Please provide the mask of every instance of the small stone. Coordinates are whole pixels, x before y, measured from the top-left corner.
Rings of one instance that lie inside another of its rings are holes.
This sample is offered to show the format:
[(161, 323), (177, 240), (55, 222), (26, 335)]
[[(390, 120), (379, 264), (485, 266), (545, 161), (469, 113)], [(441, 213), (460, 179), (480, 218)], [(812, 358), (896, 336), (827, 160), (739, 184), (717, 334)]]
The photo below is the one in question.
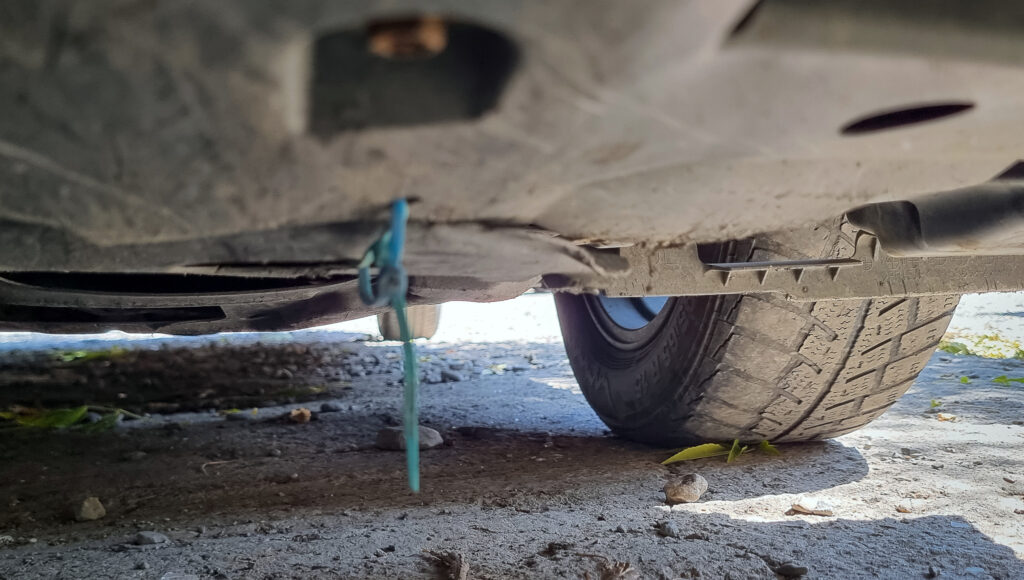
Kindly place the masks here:
[(929, 579), (933, 579), (939, 577), (941, 574), (941, 570), (929, 564), (926, 574), (925, 572), (925, 577)]
[(136, 564), (135, 569), (138, 570), (145, 570), (149, 569), (150, 565), (146, 562), (143, 561)]
[(905, 456), (917, 456), (922, 455), (922, 451), (915, 448), (904, 447), (900, 449), (900, 453)]
[(549, 542), (546, 547), (538, 552), (539, 555), (556, 560), (560, 559), (559, 554), (571, 549), (574, 544), (566, 542)]
[(449, 368), (454, 371), (461, 371), (466, 367), (466, 363), (463, 361), (452, 361), (447, 364)]
[(705, 541), (709, 540), (709, 536), (702, 532), (694, 532), (685, 536), (684, 539), (693, 540), (705, 540)]
[(268, 450), (267, 455), (273, 457), (278, 457), (282, 455), (282, 453), (280, 449), (274, 448), (272, 448)]
[(665, 496), (665, 502), (669, 505), (694, 502), (698, 501), (708, 488), (708, 482), (699, 474), (692, 473), (676, 478), (670, 479), (665, 485), (663, 489)]
[[(386, 450), (405, 450), (405, 441), (404, 432), (402, 427), (386, 427), (378, 431), (376, 443), (378, 448)], [(422, 450), (438, 447), (444, 443), (442, 436), (435, 430), (421, 425), (419, 428), (419, 448)]]
[(656, 531), (659, 536), (666, 537), (679, 538), (680, 534), (680, 531), (675, 523), (671, 521), (665, 521), (657, 523), (656, 527)]
[(401, 425), (401, 421), (394, 416), (389, 414), (383, 413), (378, 413), (374, 415), (386, 425), (389, 426), (397, 426)]
[(82, 522), (85, 521), (91, 521), (103, 518), (106, 514), (105, 508), (97, 497), (87, 497), (82, 502), (75, 510), (74, 516), (76, 521)]
[(343, 409), (342, 405), (335, 402), (323, 402), (320, 407), (320, 412), (322, 413), (341, 412)]
[(620, 525), (619, 525), (615, 528), (614, 532), (619, 533), (624, 533), (627, 531)]
[(786, 577), (797, 577), (805, 575), (808, 573), (808, 567), (802, 566), (789, 562), (787, 562), (774, 569), (774, 572), (779, 575)]
[(288, 415), (289, 421), (300, 424), (308, 423), (312, 419), (312, 414), (310, 410), (303, 407), (302, 407), (291, 410)]
[(293, 377), (292, 372), (285, 368), (280, 368), (275, 374), (275, 378), (280, 379), (292, 379)]
[(440, 376), (444, 382), (460, 382), (464, 380), (461, 374), (443, 368), (440, 372)]
[(157, 532), (149, 531), (140, 531), (134, 536), (132, 543), (136, 545), (150, 545), (161, 544), (170, 542), (169, 538), (165, 535)]

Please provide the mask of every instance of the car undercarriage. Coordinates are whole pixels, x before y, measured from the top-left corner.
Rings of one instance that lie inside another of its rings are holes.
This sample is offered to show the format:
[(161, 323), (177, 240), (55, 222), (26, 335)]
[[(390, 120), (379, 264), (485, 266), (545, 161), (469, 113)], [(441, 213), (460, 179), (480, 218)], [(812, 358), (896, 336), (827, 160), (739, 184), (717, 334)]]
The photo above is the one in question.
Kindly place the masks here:
[[(827, 395), (798, 395), (786, 388), (813, 326), (844, 345), (835, 373), (823, 361), (807, 363), (826, 391), (843, 377), (867, 317), (909, 308), (895, 332), (914, 337), (915, 353), (939, 340), (930, 324), (948, 314), (960, 293), (1024, 289), (1024, 152), (1023, 7), (992, 0), (968, 3), (804, 0), (481, 2), (181, 2), (18, 0), (0, 6), (0, 329), (52, 332), (136, 331), (181, 334), (295, 329), (382, 313), (358, 298), (359, 261), (385, 230), (391, 201), (407, 199), (411, 210), (405, 260), (411, 305), (510, 299), (532, 288), (558, 291), (564, 333), (600, 335), (621, 351), (679, 348), (674, 334), (651, 335), (666, 323), (703, 346), (687, 355), (695, 367), (642, 371), (642, 361), (624, 360), (634, 377), (668, 372), (670, 382), (706, 396), (713, 376), (697, 372), (707, 358), (722, 372), (724, 345), (708, 351), (722, 319), (736, 329), (754, 298), (811, 323), (774, 342), (791, 358), (772, 378), (741, 376), (796, 404), (771, 426), (747, 416), (665, 435), (636, 427), (633, 416), (652, 415), (648, 403), (622, 399), (599, 413), (614, 428), (651, 441), (712, 434), (806, 438), (832, 435), (884, 410), (913, 371), (855, 393), (854, 413), (828, 428), (804, 429)], [(904, 360), (899, 341), (883, 333), (876, 338), (895, 347), (885, 366)], [(599, 391), (610, 376), (584, 369), (579, 374)], [(573, 364), (603, 365), (592, 345)], [(866, 304), (849, 323), (845, 304)], [(755, 415), (775, 404), (757, 395)], [(631, 329), (628, 316), (641, 316), (646, 325)], [(756, 323), (778, 326), (769, 315)]]

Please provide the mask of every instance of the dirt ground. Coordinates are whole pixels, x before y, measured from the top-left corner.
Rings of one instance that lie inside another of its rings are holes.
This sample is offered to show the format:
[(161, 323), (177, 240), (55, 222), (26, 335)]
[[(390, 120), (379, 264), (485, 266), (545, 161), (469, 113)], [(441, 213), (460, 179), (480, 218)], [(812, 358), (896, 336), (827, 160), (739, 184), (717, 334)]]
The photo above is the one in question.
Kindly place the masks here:
[[(422, 386), (422, 423), (442, 433), (445, 444), (422, 454), (423, 493), (407, 491), (402, 452), (378, 450), (374, 443), (378, 430), (398, 423), (401, 393), (398, 345), (366, 341), (357, 331), (373, 325), (283, 334), (195, 338), (18, 336), (0, 337), (0, 408), (16, 403), (50, 408), (86, 403), (120, 407), (149, 417), (122, 422), (110, 432), (7, 430), (0, 434), (0, 578), (512, 578), (774, 578), (783, 563), (806, 568), (812, 578), (1024, 578), (1024, 383), (994, 384), (993, 377), (1024, 377), (1024, 361), (937, 353), (912, 389), (887, 415), (859, 432), (823, 443), (780, 446), (781, 456), (747, 454), (731, 464), (719, 457), (665, 467), (658, 463), (674, 451), (631, 444), (608, 433), (579, 393), (558, 337), (549, 296), (529, 295), (502, 305), (448, 305), (437, 340), (418, 344), (429, 383)], [(700, 502), (667, 507), (661, 489), (668, 476), (699, 472), (711, 485)], [(98, 520), (76, 522), (72, 513), (88, 497), (98, 497), (107, 514)], [(794, 502), (829, 509), (833, 516), (785, 515)], [(313, 421), (295, 424), (280, 417), (298, 406), (314, 410)], [(162, 533), (168, 541), (136, 545), (139, 531)], [(666, 536), (656, 527), (669, 521), (679, 533)], [(431, 553), (464, 565), (443, 565)]]

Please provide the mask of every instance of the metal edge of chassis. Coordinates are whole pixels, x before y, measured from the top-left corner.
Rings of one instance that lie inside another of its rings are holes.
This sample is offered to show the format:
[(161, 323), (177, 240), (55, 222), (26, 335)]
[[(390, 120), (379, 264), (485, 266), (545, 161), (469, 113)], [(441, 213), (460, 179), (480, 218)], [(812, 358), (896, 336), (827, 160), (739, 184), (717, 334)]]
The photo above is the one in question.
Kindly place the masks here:
[[(538, 285), (556, 291), (600, 293), (612, 297), (779, 293), (792, 300), (847, 299), (1024, 290), (1024, 256), (1017, 255), (1024, 232), (1024, 185), (1012, 178), (914, 200), (872, 204), (846, 212), (841, 228), (853, 252), (821, 259), (728, 263), (708, 263), (701, 259), (695, 242), (675, 247), (634, 246), (602, 250), (577, 246), (545, 233), (509, 228), (414, 226), (412, 238), (417, 240), (410, 299), (411, 304), (429, 304), (464, 296), (477, 300), (501, 300)], [(249, 288), (213, 289), (205, 293), (160, 291), (142, 292), (45, 286), (11, 274), (0, 276), (0, 319), (6, 328), (60, 331), (106, 328), (115, 323), (119, 328), (184, 334), (243, 329), (262, 330), (296, 328), (378, 313), (359, 303), (351, 268), (344, 264), (311, 266), (271, 262), (212, 267), (200, 265), (173, 269), (169, 275), (192, 285), (201, 280), (254, 282)], [(451, 270), (450, 248), (466, 248), (458, 261), (467, 271)], [(301, 248), (301, 233), (289, 232), (290, 248)], [(278, 286), (264, 286), (277, 276)], [(307, 276), (299, 285), (294, 276)], [(331, 235), (317, 229), (315, 236)]]
[(1024, 233), (1024, 187), (1012, 173), (982, 185), (932, 195), (915, 200), (870, 204), (845, 213), (841, 235), (846, 237), (854, 251), (848, 255), (818, 259), (733, 263), (706, 263), (699, 255), (697, 243), (675, 247), (651, 248), (640, 246), (621, 248), (617, 253), (629, 263), (630, 276), (591, 278), (545, 277), (545, 284), (552, 289), (574, 292), (598, 292), (614, 297), (779, 293), (792, 300), (861, 299), (882, 296), (914, 296), (1024, 290), (1024, 255), (1020, 255)]
[(696, 243), (676, 248), (660, 248), (649, 251), (639, 247), (622, 249), (620, 255), (628, 260), (634, 275), (628, 278), (594, 279), (567, 279), (557, 276), (545, 277), (549, 289), (574, 292), (599, 292), (612, 297), (623, 297), (779, 293), (794, 301), (832, 299), (864, 299), (882, 296), (914, 296), (1024, 290), (1024, 256), (895, 257), (884, 252), (876, 237), (866, 232), (854, 232), (856, 251), (849, 258), (736, 263), (706, 263), (700, 259)]
[[(48, 252), (27, 251), (20, 254), (21, 263), (0, 274), (0, 329), (54, 332), (94, 332), (115, 328), (126, 331), (180, 334), (298, 329), (373, 315), (386, 309), (365, 306), (358, 296), (355, 264), (346, 258), (350, 246), (379, 229), (373, 221), (254, 233), (185, 244), (194, 261), (185, 265), (174, 265), (181, 243), (100, 247), (77, 240), (61, 240)], [(539, 284), (541, 275), (547, 272), (605, 275), (626, 274), (626, 261), (610, 253), (578, 246), (543, 231), (475, 224), (409, 224), (409, 305), (434, 304), (452, 300), (495, 301), (514, 297)], [(333, 244), (339, 254), (332, 259), (308, 261), (309, 247)], [(43, 243), (50, 239), (31, 230), (19, 235), (10, 228), (0, 234), (16, 244), (20, 238)], [(74, 264), (90, 264), (94, 271), (74, 271)], [(131, 268), (132, 274), (109, 273), (108, 268)], [(260, 246), (251, 245), (252, 238), (264, 238)]]

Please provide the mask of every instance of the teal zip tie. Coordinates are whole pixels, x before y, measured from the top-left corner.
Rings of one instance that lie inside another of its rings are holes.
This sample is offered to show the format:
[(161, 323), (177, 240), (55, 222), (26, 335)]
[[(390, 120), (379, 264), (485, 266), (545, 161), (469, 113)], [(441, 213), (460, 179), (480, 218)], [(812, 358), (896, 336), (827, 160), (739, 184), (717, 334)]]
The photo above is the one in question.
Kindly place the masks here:
[[(393, 202), (390, 227), (367, 251), (359, 265), (358, 276), (359, 295), (365, 304), (375, 307), (389, 305), (395, 310), (398, 319), (401, 339), (403, 344), (404, 374), (403, 430), (405, 442), (408, 477), (410, 489), (418, 494), (420, 488), (419, 471), (418, 373), (416, 355), (408, 322), (406, 298), (408, 287), (408, 277), (403, 265), (406, 225), (409, 213), (407, 200), (400, 199)], [(370, 266), (379, 267), (376, 284), (370, 279)]]
[(406, 445), (406, 455), (408, 476), (410, 489), (418, 494), (420, 488), (419, 475), (419, 435), (418, 412), (418, 372), (416, 355), (408, 322), (405, 298), (404, 294), (393, 303), (399, 323), (400, 333), (403, 344), (404, 368), (404, 389), (403, 426)]

